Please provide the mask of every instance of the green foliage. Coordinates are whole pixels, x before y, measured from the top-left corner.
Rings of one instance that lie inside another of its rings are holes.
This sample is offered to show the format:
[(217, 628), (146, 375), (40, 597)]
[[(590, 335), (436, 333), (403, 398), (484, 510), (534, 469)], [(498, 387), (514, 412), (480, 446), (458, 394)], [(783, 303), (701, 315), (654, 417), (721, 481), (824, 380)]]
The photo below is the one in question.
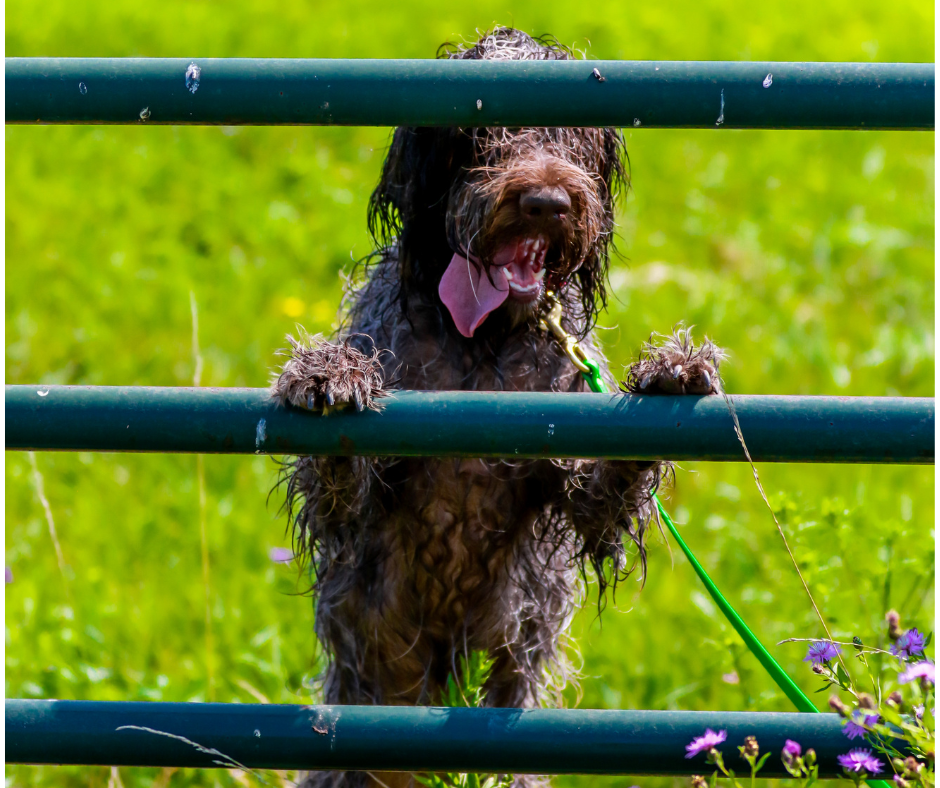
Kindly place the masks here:
[[(6, 132), (6, 382), (13, 383), (192, 385), (190, 289), (197, 295), (204, 386), (263, 386), (295, 321), (314, 332), (329, 331), (350, 262), (372, 249), (365, 228), (365, 204), (378, 177), (389, 129), (93, 127), (7, 127)], [(934, 136), (929, 133), (627, 130), (634, 189), (620, 211), (611, 300), (601, 337), (616, 370), (632, 359), (649, 333), (685, 320), (732, 352), (724, 377), (731, 393), (932, 396), (934, 392)], [(318, 663), (306, 574), (268, 559), (269, 548), (289, 544), (282, 517), (274, 463), (263, 457), (204, 457), (209, 584), (203, 583), (195, 457), (40, 453), (35, 457), (65, 562), (60, 570), (26, 454), (9, 453), (6, 464), (6, 559), (15, 579), (5, 590), (7, 697), (310, 703)], [(56, 0), (37, 5), (16, 0), (6, 5), (7, 56), (430, 57), (440, 42), (466, 36), (496, 20), (573, 43), (595, 58), (932, 61), (934, 9), (925, 0), (747, 3), (742, 0), (650, 3), (480, 0), (472, 4), (345, 2), (268, 4), (252, 0), (110, 4)], [(771, 501), (836, 639), (876, 630), (889, 607), (926, 631), (933, 615), (933, 468), (775, 464), (759, 468)], [(582, 656), (582, 707), (789, 710), (786, 701), (712, 606), (683, 557), (653, 538), (645, 589), (630, 581), (599, 620), (591, 603), (576, 617), (571, 632)], [(686, 463), (665, 503), (702, 563), (786, 670), (811, 691), (798, 646), (773, 646), (786, 637), (823, 636), (745, 465)], [(105, 769), (6, 767), (15, 785), (104, 786)], [(235, 785), (241, 776), (181, 769), (170, 785)], [(556, 785), (631, 786), (636, 778), (563, 778)], [(121, 769), (127, 787), (152, 784), (158, 771)], [(643, 788), (669, 785), (667, 778), (647, 778)], [(206, 596), (213, 638), (206, 637)]]
[[(926, 651), (932, 639), (932, 633), (925, 638), (923, 649), (898, 650), (902, 630), (896, 625), (889, 626), (887, 634), (894, 653), (866, 647), (857, 638), (852, 661), (841, 658), (835, 665), (830, 659), (815, 667), (813, 671), (823, 678), (823, 690), (832, 690), (849, 695), (849, 703), (845, 705), (838, 694), (830, 696), (830, 706), (844, 717), (844, 724), (854, 726), (859, 734), (864, 736), (864, 745), (883, 755), (889, 763), (887, 768), (909, 783), (918, 784), (923, 788), (932, 788), (935, 784), (935, 723), (932, 710), (937, 706), (934, 678), (912, 678), (907, 672), (934, 665), (935, 655)], [(845, 669), (851, 664), (853, 671)]]
[[(823, 678), (822, 691), (836, 690), (850, 695), (850, 704), (843, 703), (838, 694), (830, 696), (829, 706), (843, 717), (843, 730), (846, 735), (846, 752), (839, 756), (844, 776), (859, 788), (863, 784), (887, 788), (892, 777), (896, 788), (935, 788), (935, 723), (931, 709), (935, 707), (934, 655), (925, 653), (931, 638), (927, 637), (922, 648), (899, 649), (904, 646), (897, 611), (888, 613), (888, 639), (894, 644), (891, 652), (865, 646), (859, 637), (853, 638), (854, 647), (853, 671), (846, 669), (849, 662), (829, 640), (816, 641), (810, 649), (813, 673)], [(800, 788), (809, 788), (818, 781), (818, 767), (814, 750), (803, 751), (799, 742), (788, 740), (780, 756), (787, 771), (798, 780)], [(706, 762), (716, 767), (708, 781), (709, 788), (717, 788), (719, 778), (725, 779), (730, 788), (743, 788), (733, 770), (727, 767), (718, 743), (707, 749)], [(749, 735), (738, 749), (741, 758), (748, 763), (751, 773), (750, 786), (754, 788), (756, 776), (771, 753), (759, 754), (759, 742)], [(705, 778), (694, 775), (691, 788), (704, 788)], [(887, 666), (872, 659), (888, 655)], [(845, 762), (852, 755), (862, 756), (861, 760)]]
[[(451, 673), (448, 677), (441, 701), (444, 707), (476, 708), (484, 706), (485, 694), (484, 686), (493, 668), (493, 661), (483, 651), (472, 651), (468, 657), (460, 654), (457, 675)], [(446, 773), (415, 777), (417, 781), (428, 788), (509, 788), (512, 784), (512, 775), (491, 775)]]
[(482, 706), (485, 698), (484, 686), (493, 668), (493, 662), (484, 651), (472, 651), (468, 657), (460, 655), (457, 677), (452, 672), (448, 677), (442, 700), (442, 705), (448, 707), (478, 708)]

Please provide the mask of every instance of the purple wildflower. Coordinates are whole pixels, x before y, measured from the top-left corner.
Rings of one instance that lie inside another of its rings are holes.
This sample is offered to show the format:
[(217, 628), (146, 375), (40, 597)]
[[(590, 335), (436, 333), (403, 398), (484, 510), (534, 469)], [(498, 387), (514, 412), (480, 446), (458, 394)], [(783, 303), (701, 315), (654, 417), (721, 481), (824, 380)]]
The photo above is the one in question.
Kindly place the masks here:
[(853, 714), (851, 719), (847, 720), (843, 728), (844, 735), (851, 740), (859, 737), (863, 737), (867, 732), (863, 725), (871, 726), (876, 725), (879, 719), (879, 715), (863, 715), (860, 711), (856, 710)]
[(800, 757), (802, 753), (801, 746), (800, 744), (792, 740), (787, 739), (783, 748), (782, 753), (783, 756), (787, 756), (791, 758)]
[(899, 676), (899, 683), (908, 683), (917, 679), (925, 679), (932, 684), (935, 684), (935, 665), (927, 659), (909, 666), (907, 670)]
[(285, 564), (289, 563), (294, 557), (293, 553), (290, 549), (281, 547), (272, 547), (269, 552), (269, 557), (272, 562)]
[(5, 584), (9, 584), (13, 582), (13, 574), (11, 569), (9, 566), (5, 566)]
[(696, 738), (686, 747), (687, 752), (686, 759), (691, 758), (700, 753), (711, 749), (717, 745), (725, 741), (727, 737), (727, 731), (723, 730), (716, 732), (710, 729), (706, 729), (704, 735)]
[(813, 642), (810, 646), (806, 657), (802, 661), (811, 662), (815, 665), (827, 663), (836, 657), (841, 651), (841, 647), (830, 641), (823, 640)]
[(849, 772), (876, 774), (882, 771), (883, 765), (881, 761), (872, 754), (871, 750), (858, 748), (853, 750), (846, 754), (838, 756), (837, 760), (844, 769)]
[(895, 643), (890, 646), (891, 653), (903, 659), (923, 652), (925, 645), (925, 636), (915, 628), (912, 628), (903, 634)]

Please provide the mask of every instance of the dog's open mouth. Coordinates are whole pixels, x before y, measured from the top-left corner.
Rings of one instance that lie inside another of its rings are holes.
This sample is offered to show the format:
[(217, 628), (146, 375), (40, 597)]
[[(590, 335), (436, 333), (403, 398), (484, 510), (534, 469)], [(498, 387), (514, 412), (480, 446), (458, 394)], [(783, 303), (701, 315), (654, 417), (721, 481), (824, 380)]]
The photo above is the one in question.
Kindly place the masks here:
[(534, 303), (541, 293), (549, 242), (542, 234), (535, 237), (523, 237), (510, 242), (500, 248), (493, 257), (493, 267), (488, 271), (478, 262), (458, 254), (454, 255), (440, 282), (439, 289), (440, 298), (450, 312), (461, 335), (470, 337), (487, 316), (509, 298), (522, 303)]
[(548, 249), (548, 241), (540, 234), (535, 238), (520, 239), (503, 247), (494, 257), (494, 264), (506, 279), (508, 283), (510, 297), (526, 303), (536, 300), (539, 296), (545, 271), (545, 260)]

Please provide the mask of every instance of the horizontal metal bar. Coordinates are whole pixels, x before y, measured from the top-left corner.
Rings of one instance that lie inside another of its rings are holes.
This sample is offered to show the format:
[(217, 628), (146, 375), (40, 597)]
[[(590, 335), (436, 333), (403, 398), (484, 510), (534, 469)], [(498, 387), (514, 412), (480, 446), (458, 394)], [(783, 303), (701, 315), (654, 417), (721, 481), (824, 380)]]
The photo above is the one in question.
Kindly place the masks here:
[(646, 711), (477, 709), (358, 706), (312, 706), (24, 700), (6, 700), (6, 763), (212, 767), (242, 765), (253, 768), (395, 771), (447, 771), (534, 774), (689, 774), (707, 771), (704, 754), (686, 760), (685, 746), (707, 729), (727, 730), (726, 763), (738, 762), (736, 749), (747, 735), (755, 735), (763, 752), (774, 752), (761, 774), (766, 777), (786, 776), (778, 756), (788, 737), (817, 752), (821, 778), (838, 774), (836, 756), (851, 748), (836, 714)]
[(183, 59), (6, 58), (6, 122), (11, 123), (214, 124), (231, 125), (518, 126), (615, 126), (669, 128), (934, 129), (934, 65), (930, 63), (863, 63), (632, 61), (503, 62), (426, 60)]
[[(266, 389), (43, 386), (6, 386), (6, 449), (151, 452), (540, 458), (567, 457), (742, 461), (744, 456), (725, 401), (720, 397), (678, 397), (595, 394), (448, 392), (399, 391), (383, 400), (383, 412), (315, 414), (299, 409), (276, 407)], [(931, 464), (934, 460), (934, 400), (930, 398), (885, 398), (734, 396), (733, 400), (752, 457), (757, 461)]]

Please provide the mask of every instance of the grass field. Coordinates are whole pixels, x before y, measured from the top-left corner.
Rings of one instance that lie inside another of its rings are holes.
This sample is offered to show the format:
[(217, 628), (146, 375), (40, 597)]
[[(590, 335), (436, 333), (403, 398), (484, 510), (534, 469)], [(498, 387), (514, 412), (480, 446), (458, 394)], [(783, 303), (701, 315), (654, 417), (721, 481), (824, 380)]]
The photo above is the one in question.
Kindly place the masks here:
[[(12, 127), (6, 128), (6, 383), (191, 386), (194, 373), (190, 292), (197, 303), (203, 386), (264, 386), (286, 333), (299, 321), (312, 331), (329, 331), (350, 261), (370, 251), (364, 208), (380, 169), (389, 129), (318, 128)], [(934, 396), (934, 136), (929, 133), (639, 130), (627, 131), (634, 187), (621, 213), (611, 309), (603, 319), (605, 348), (618, 367), (629, 363), (648, 334), (685, 319), (732, 351), (724, 379), (731, 393)], [(289, 544), (277, 494), (266, 500), (277, 470), (267, 458), (10, 453), (6, 463), (6, 560), (15, 580), (6, 586), (6, 697), (307, 703), (316, 668), (311, 605), (296, 567), (271, 562), (269, 549)], [(461, 7), (424, 1), (265, 4), (255, 0), (106, 4), (52, 0), (42, 6), (14, 0), (5, 7), (7, 56), (430, 57), (438, 45), (498, 22), (553, 35), (596, 58), (932, 61), (934, 8), (927, 0), (746, 3), (742, 0), (648, 3), (481, 0)], [(897, 607), (906, 623), (930, 631), (934, 616), (934, 468), (762, 465), (760, 475), (817, 599), (837, 637), (881, 638), (884, 611)], [(629, 583), (598, 621), (593, 603), (576, 620), (573, 633), (583, 660), (582, 708), (787, 710), (789, 705), (711, 605), (682, 556), (656, 540), (645, 590)], [(771, 646), (782, 639), (822, 634), (749, 472), (743, 465), (687, 463), (667, 503), (700, 559), (782, 664), (809, 690), (817, 689), (798, 645)], [(104, 786), (108, 769), (7, 767), (7, 785)], [(235, 785), (238, 775), (121, 769), (123, 785)], [(670, 779), (558, 779), (557, 785), (666, 786)], [(37, 488), (40, 479), (61, 547), (60, 566)], [(208, 542), (208, 586), (204, 579), (200, 535), (201, 511)], [(199, 462), (204, 470), (205, 507), (200, 508)]]

